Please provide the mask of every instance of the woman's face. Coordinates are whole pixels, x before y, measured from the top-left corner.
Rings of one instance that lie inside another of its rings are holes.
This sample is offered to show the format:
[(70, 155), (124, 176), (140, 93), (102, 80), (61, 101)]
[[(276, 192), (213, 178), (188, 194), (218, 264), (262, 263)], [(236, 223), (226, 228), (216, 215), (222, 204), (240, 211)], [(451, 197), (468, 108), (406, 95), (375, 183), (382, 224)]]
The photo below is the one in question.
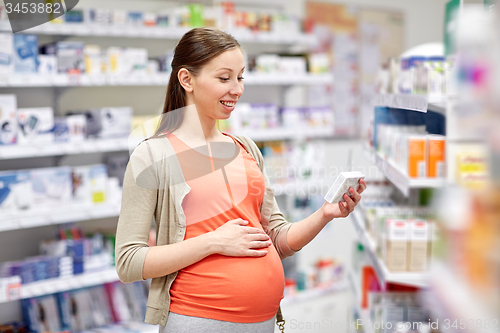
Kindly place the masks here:
[(213, 59), (203, 67), (198, 75), (194, 77), (192, 82), (194, 102), (199, 112), (213, 119), (226, 119), (230, 117), (231, 113), (234, 109), (236, 103), (244, 91), (244, 87), (242, 75), (244, 70), (244, 58), (240, 48), (235, 48), (225, 52)]

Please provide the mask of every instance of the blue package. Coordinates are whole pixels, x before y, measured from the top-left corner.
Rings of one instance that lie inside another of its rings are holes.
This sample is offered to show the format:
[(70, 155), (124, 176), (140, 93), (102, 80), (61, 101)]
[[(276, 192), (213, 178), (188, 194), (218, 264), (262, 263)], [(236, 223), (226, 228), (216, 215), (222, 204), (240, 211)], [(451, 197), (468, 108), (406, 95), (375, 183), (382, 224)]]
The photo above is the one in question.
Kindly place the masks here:
[(72, 329), (71, 324), (71, 319), (72, 305), (69, 293), (67, 292), (63, 292), (55, 294), (58, 306), (59, 315), (61, 323), (61, 329), (66, 331), (70, 331)]
[(54, 141), (57, 142), (65, 142), (69, 141), (69, 128), (68, 124), (67, 119), (66, 117), (55, 117), (54, 120), (54, 125), (53, 129), (54, 135)]
[(14, 41), (13, 39), (14, 47), (13, 59), (14, 61), (14, 71), (18, 73), (37, 73), (38, 63), (38, 35), (14, 34)]
[(5, 212), (13, 212), (20, 210), (28, 209), (32, 203), (31, 180), (29, 172), (24, 170), (17, 171), (8, 171), (0, 172), (0, 211)]

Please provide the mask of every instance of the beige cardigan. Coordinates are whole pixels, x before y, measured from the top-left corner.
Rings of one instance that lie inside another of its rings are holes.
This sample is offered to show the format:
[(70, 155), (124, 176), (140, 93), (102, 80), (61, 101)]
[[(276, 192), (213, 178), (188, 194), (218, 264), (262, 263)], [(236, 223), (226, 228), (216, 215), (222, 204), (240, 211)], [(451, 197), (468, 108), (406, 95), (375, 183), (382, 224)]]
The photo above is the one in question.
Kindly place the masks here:
[[(160, 137), (142, 142), (134, 151), (131, 156), (124, 176), (122, 205), (117, 228), (115, 252), (116, 267), (120, 280), (125, 283), (142, 280), (142, 274), (143, 266), (148, 249), (148, 239), (153, 216), (155, 222), (157, 235), (156, 240), (157, 245), (171, 244), (182, 241), (185, 235), (186, 227), (186, 219), (181, 206), (183, 199), (190, 189), (183, 177), (182, 171), (169, 140), (164, 137)], [(287, 232), (291, 224), (285, 220), (277, 205), (274, 195), (264, 168), (263, 157), (255, 143), (251, 139), (241, 136), (232, 136), (237, 139), (256, 160), (265, 180), (265, 192), (263, 202), (261, 206), (261, 223), (264, 229), (270, 237), (281, 259), (291, 256), (296, 252), (289, 247), (287, 241)], [(169, 290), (178, 272), (174, 272), (165, 276), (152, 279), (148, 300), (145, 323), (165, 325), (168, 317), (170, 302)]]

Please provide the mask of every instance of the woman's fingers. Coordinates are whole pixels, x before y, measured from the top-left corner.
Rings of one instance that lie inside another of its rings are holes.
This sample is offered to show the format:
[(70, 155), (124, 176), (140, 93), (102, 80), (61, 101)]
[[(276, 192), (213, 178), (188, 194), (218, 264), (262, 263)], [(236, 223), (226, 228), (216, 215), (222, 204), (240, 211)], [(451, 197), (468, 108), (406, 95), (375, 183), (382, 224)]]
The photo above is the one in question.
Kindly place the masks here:
[(360, 194), (365, 190), (367, 186), (365, 181), (362, 179), (360, 179), (359, 182), (360, 185), (358, 187), (357, 192)]
[(243, 227), (245, 232), (249, 234), (262, 234), (267, 235), (264, 231), (258, 228), (254, 227), (245, 227), (247, 226)]
[(349, 188), (349, 193), (351, 193), (351, 197), (355, 204), (357, 204), (361, 199), (361, 194), (360, 196), (359, 192), (356, 191), (355, 192), (353, 188)]
[(254, 250), (250, 249), (245, 251), (244, 256), (251, 257), (261, 257), (265, 256), (268, 252), (267, 250)]
[(347, 205), (347, 207), (346, 207), (349, 213), (353, 211), (356, 205), (349, 195), (345, 194), (344, 193), (344, 198), (345, 202)]
[(251, 249), (255, 249), (268, 247), (272, 245), (271, 241), (253, 241), (249, 243), (249, 248)]

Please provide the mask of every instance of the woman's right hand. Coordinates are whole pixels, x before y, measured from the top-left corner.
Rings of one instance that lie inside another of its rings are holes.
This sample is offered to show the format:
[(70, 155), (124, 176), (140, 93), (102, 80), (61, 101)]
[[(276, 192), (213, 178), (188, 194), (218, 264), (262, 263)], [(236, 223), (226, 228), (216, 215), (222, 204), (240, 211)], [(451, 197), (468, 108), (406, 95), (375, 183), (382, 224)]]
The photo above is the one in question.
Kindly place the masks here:
[(210, 233), (215, 253), (227, 256), (242, 257), (261, 257), (267, 254), (268, 251), (261, 249), (268, 247), (272, 244), (269, 236), (262, 230), (258, 228), (246, 226), (249, 222), (242, 219), (235, 219), (227, 222)]

